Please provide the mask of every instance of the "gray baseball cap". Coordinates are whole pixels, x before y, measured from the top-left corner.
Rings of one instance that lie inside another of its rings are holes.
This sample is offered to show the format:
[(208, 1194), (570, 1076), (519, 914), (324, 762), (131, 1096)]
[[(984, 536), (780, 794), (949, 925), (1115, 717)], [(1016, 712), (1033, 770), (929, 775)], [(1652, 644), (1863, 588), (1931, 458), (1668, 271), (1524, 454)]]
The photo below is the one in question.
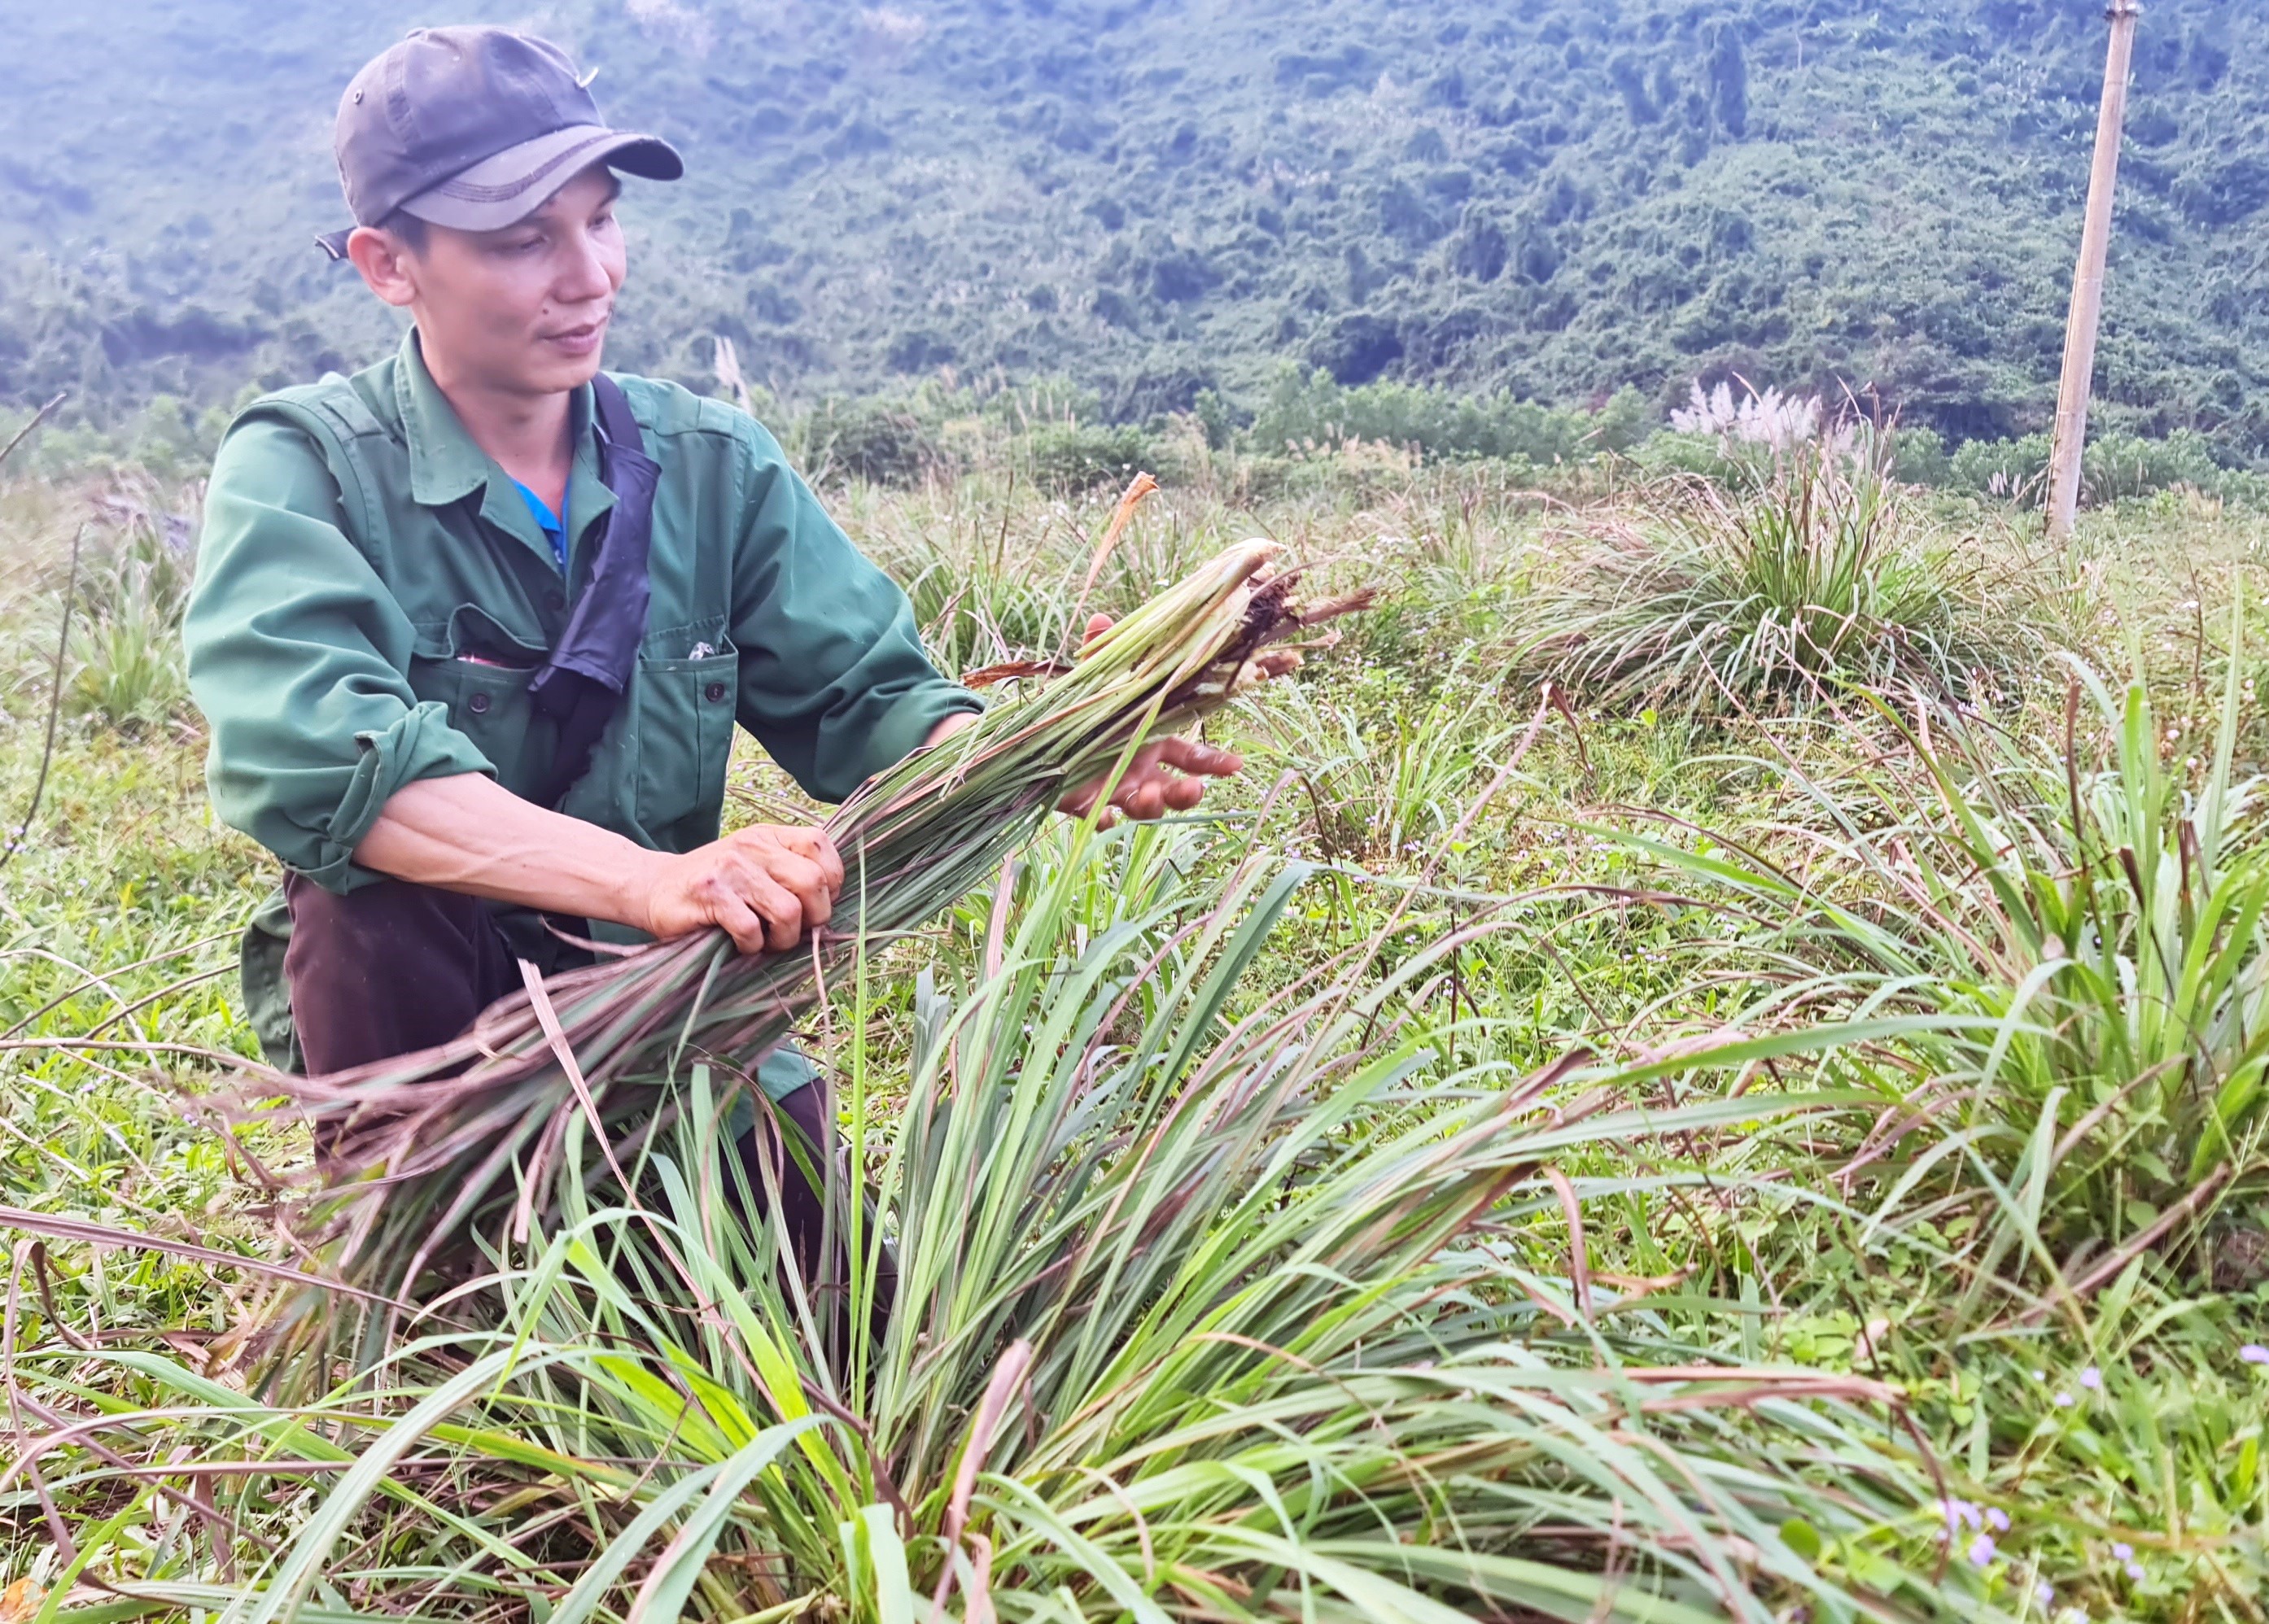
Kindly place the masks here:
[[(642, 178), (672, 181), (683, 174), (683, 161), (675, 148), (654, 136), (616, 130), (605, 125), (588, 89), (590, 81), (558, 46), (525, 33), (493, 26), (454, 26), (415, 30), (357, 73), (342, 99), (336, 124), (335, 150), (346, 203), (358, 225), (376, 225), (398, 209), (432, 224), (468, 230), (495, 230), (527, 217), (575, 176), (597, 162)], [(334, 260), (344, 258), (351, 227), (316, 239)]]

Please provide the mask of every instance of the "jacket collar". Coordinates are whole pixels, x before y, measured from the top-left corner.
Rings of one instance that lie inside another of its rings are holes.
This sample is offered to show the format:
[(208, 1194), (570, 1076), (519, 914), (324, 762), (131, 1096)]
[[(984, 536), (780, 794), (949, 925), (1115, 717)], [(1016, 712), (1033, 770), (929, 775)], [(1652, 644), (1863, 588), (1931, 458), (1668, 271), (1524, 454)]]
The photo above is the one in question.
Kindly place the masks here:
[[(519, 539), (550, 562), (553, 554), (506, 474), (471, 438), (424, 362), (415, 328), (405, 336), (395, 362), (394, 396), (410, 458), (412, 498), (421, 506), (442, 508), (479, 491), (483, 518)], [(576, 388), (569, 407), (573, 448), (568, 504), (571, 562), (584, 532), (615, 504), (613, 494), (600, 480), (592, 419), (592, 390), (588, 384)]]
[[(424, 362), (415, 328), (405, 335), (395, 366), (395, 400), (410, 454), (412, 498), (422, 506), (443, 507), (487, 485), (502, 473), (491, 458), (471, 439)], [(576, 463), (585, 461), (591, 414), (591, 389), (586, 385), (577, 388), (570, 405)]]

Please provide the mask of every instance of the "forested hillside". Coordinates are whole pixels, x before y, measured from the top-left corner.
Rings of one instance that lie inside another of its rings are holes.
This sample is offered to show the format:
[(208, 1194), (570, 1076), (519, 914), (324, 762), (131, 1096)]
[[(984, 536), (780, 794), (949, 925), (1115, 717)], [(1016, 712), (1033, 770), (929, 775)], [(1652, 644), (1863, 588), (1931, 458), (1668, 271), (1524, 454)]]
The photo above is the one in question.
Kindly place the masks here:
[[(1633, 383), (1667, 407), (1698, 376), (1865, 395), (1960, 439), (2039, 428), (2050, 401), (2102, 63), (2098, 0), (457, 0), (449, 13), (532, 23), (602, 69), (596, 89), (610, 116), (680, 142), (692, 173), (678, 188), (639, 187), (616, 364), (699, 377), (713, 334), (735, 338), (750, 376), (795, 399), (888, 389), (914, 377), (1070, 379), (1116, 418), (1186, 407), (1205, 387), (1248, 401), (1287, 363), (1579, 402)], [(161, 391), (205, 403), (368, 358), (389, 342), (392, 321), (308, 243), (343, 218), (327, 144), (337, 92), (358, 63), (436, 8), (395, 0), (115, 0), (77, 8), (7, 0), (0, 94), (0, 400), (17, 408), (68, 387), (90, 421), (115, 421)], [(2143, 29), (2101, 374), (2111, 420), (2132, 429), (2202, 428), (2234, 461), (2269, 453), (2269, 15), (2242, 0), (2153, 0)]]

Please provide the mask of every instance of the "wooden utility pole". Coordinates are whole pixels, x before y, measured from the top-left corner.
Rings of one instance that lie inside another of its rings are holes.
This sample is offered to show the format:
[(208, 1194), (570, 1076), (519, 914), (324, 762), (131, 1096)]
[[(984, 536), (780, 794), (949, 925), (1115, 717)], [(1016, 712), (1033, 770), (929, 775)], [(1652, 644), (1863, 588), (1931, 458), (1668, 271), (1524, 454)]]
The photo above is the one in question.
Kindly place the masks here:
[(2110, 0), (2108, 14), (2110, 33), (2086, 218), (2072, 297), (2051, 464), (2049, 532), (2055, 538), (2070, 536), (2078, 506), (2089, 398), (2095, 356), (2135, 27), (2141, 11), (2137, 0)]

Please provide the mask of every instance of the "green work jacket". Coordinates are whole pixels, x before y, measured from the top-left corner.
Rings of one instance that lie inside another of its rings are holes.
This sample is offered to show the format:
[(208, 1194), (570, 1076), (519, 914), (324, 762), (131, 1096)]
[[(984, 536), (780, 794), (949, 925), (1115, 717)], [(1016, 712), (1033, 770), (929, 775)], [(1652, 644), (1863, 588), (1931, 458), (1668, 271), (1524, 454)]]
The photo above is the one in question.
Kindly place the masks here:
[[(207, 782), (217, 813), (316, 884), (344, 893), (378, 878), (351, 856), (395, 791), (421, 779), (480, 771), (521, 795), (539, 794), (551, 769), (551, 723), (534, 714), (526, 690), (591, 568), (595, 525), (614, 502), (599, 476), (588, 386), (576, 392), (565, 572), (513, 480), (471, 440), (425, 367), (413, 331), (395, 356), (362, 372), (265, 396), (234, 421), (216, 457), (184, 633), (192, 693), (211, 727)], [(833, 801), (917, 748), (942, 719), (980, 702), (936, 673), (923, 652), (905, 594), (846, 539), (765, 429), (742, 412), (669, 383), (625, 375), (619, 381), (661, 471), (653, 518), (651, 609), (637, 669), (583, 776), (558, 808), (660, 851), (684, 852), (716, 838), (736, 721), (814, 797)], [(247, 1011), (272, 1061), (297, 1064), (281, 962), (290, 924), (279, 891), (254, 917), (243, 953)], [(558, 944), (530, 913), (498, 907), (496, 916), (513, 949), (549, 967)], [(639, 941), (635, 933), (594, 924), (610, 940)]]

